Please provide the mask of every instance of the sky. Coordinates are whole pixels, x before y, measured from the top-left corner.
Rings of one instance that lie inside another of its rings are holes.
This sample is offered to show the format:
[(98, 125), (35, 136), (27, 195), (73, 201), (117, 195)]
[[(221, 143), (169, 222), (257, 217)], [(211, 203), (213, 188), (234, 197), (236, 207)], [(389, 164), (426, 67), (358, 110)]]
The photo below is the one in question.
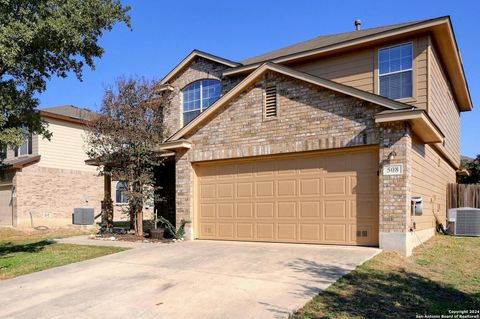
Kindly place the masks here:
[(460, 50), (475, 110), (461, 114), (461, 154), (473, 157), (480, 153), (480, 64), (478, 60), (480, 48), (479, 34), (480, 26), (480, 1), (411, 0), (395, 1), (347, 1), (301, 0), (289, 1), (279, 0), (261, 1), (257, 0), (217, 1), (206, 0), (196, 1), (123, 0), (124, 4), (131, 6), (132, 30), (120, 24), (101, 38), (100, 45), (105, 48), (105, 55), (96, 61), (95, 71), (86, 68), (81, 83), (73, 74), (66, 79), (54, 78), (48, 83), (47, 90), (39, 96), (41, 107), (69, 104), (94, 110), (99, 108), (105, 88), (113, 85), (116, 79), (123, 76), (139, 76), (151, 79), (161, 79), (195, 48), (232, 60), (237, 61), (322, 35), (353, 31), (355, 19), (362, 19), (362, 28), (367, 28), (450, 15)]

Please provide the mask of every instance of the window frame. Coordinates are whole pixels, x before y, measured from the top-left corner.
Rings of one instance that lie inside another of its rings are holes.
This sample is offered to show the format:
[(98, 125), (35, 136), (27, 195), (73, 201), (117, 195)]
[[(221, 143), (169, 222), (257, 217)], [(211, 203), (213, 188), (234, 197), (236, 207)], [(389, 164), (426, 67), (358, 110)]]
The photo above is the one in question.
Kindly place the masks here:
[[(407, 102), (412, 102), (416, 101), (416, 84), (415, 80), (416, 66), (415, 55), (416, 49), (416, 45), (415, 40), (412, 40), (394, 44), (387, 45), (377, 48), (375, 63), (376, 62), (376, 94), (380, 95), (381, 90), (380, 79), (382, 76), (386, 76), (395, 74), (399, 74), (405, 72), (411, 72), (412, 80), (412, 91), (411, 96), (404, 97), (392, 100)], [(389, 72), (384, 74), (380, 74), (380, 51), (385, 49), (394, 48), (394, 47), (406, 45), (406, 44), (410, 44), (412, 49), (412, 64), (411, 68), (399, 71)], [(390, 99), (392, 98), (386, 97)]]
[[(15, 148), (14, 151), (14, 157), (20, 157), (27, 156), (33, 154), (33, 138), (31, 134), (29, 136), (25, 138), (25, 142), (20, 146)], [(27, 145), (25, 154), (21, 154), (20, 151), (22, 146), (26, 144)]]
[[(126, 182), (124, 181), (118, 181), (115, 186), (115, 204), (120, 205), (124, 205), (128, 204), (128, 197), (124, 193), (126, 189)], [(118, 196), (120, 192), (120, 197), (125, 199), (125, 201), (118, 201)], [(119, 184), (121, 183), (124, 185), (122, 190), (119, 189)]]
[[(189, 122), (185, 124), (185, 113), (193, 112), (196, 111), (200, 111), (200, 112), (199, 116), (203, 111), (207, 109), (217, 101), (221, 96), (221, 80), (212, 78), (206, 78), (202, 79), (199, 79), (189, 83), (180, 90), (181, 94), (181, 109), (182, 127), (194, 120), (198, 115)], [(197, 83), (200, 83), (200, 108), (187, 111), (185, 111), (184, 105), (185, 101), (184, 94), (187, 89)], [(219, 85), (219, 95), (217, 99), (209, 105), (205, 107), (203, 105), (203, 82), (205, 81), (214, 81), (218, 83)]]

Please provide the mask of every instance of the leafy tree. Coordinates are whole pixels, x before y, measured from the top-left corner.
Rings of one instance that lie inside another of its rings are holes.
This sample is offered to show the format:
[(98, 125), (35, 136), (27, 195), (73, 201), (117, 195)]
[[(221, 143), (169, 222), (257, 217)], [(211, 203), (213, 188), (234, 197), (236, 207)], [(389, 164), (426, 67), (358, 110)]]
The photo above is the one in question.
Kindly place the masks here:
[(103, 167), (100, 174), (110, 174), (118, 180), (124, 181), (126, 185), (126, 195), (128, 199), (128, 212), (131, 226), (137, 235), (143, 235), (143, 207), (146, 202), (155, 201), (154, 194), (156, 188), (154, 178), (154, 167), (162, 165), (163, 160), (154, 149), (164, 141), (164, 133), (163, 110), (168, 107), (170, 100), (168, 93), (157, 93), (155, 89), (156, 84), (142, 79), (121, 79), (116, 82), (115, 88), (106, 89), (99, 116), (91, 122), (87, 136), (88, 148), (87, 153), (89, 157), (110, 166), (111, 172)]
[(0, 0), (0, 145), (13, 147), (21, 145), (29, 134), (40, 134), (47, 138), (51, 135), (35, 110), (38, 105), (37, 95), (45, 91), (47, 82), (52, 76), (65, 77), (72, 72), (81, 80), (83, 68), (85, 64), (94, 70), (95, 66), (94, 59), (102, 57), (104, 50), (97, 42), (105, 31), (111, 30), (115, 23), (124, 22), (130, 28), (130, 18), (127, 14), (131, 7), (124, 7), (119, 0)]
[(475, 159), (471, 160), (465, 162), (464, 167), (469, 173), (469, 176), (459, 176), (459, 182), (463, 184), (473, 184), (480, 183), (480, 153)]

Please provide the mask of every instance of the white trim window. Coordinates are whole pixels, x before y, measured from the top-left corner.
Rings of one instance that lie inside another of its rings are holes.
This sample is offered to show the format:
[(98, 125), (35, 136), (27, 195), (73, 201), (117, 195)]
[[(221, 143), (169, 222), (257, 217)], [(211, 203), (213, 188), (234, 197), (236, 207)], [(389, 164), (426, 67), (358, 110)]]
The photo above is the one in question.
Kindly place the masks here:
[(379, 94), (391, 99), (400, 99), (412, 97), (413, 87), (413, 47), (412, 43), (407, 43), (401, 45), (380, 49), (378, 53), (379, 77)]
[(118, 181), (116, 185), (116, 197), (115, 195), (116, 201), (114, 201), (118, 204), (124, 204), (128, 203), (127, 190), (127, 183), (123, 181)]
[(220, 97), (220, 93), (221, 87), (220, 81), (216, 80), (200, 80), (189, 85), (182, 90), (183, 98), (183, 124), (184, 126), (190, 122), (202, 112), (215, 102)]
[(15, 157), (25, 156), (31, 154), (32, 154), (32, 137), (30, 134), (30, 136), (26, 138), (24, 143), (19, 147), (15, 148)]

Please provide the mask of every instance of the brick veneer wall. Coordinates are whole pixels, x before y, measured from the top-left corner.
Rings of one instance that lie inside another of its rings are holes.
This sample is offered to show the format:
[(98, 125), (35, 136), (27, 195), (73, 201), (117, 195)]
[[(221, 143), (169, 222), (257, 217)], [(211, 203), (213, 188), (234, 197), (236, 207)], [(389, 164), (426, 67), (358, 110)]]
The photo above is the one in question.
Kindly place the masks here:
[(72, 215), (74, 207), (93, 207), (96, 214), (100, 213), (100, 202), (103, 197), (103, 177), (99, 177), (96, 172), (90, 172), (40, 167), (35, 164), (24, 168), (18, 171), (15, 176), (16, 208), (17, 225), (20, 227), (31, 227), (30, 212), (33, 219), (34, 226), (38, 226), (42, 225), (52, 227), (72, 225)]

